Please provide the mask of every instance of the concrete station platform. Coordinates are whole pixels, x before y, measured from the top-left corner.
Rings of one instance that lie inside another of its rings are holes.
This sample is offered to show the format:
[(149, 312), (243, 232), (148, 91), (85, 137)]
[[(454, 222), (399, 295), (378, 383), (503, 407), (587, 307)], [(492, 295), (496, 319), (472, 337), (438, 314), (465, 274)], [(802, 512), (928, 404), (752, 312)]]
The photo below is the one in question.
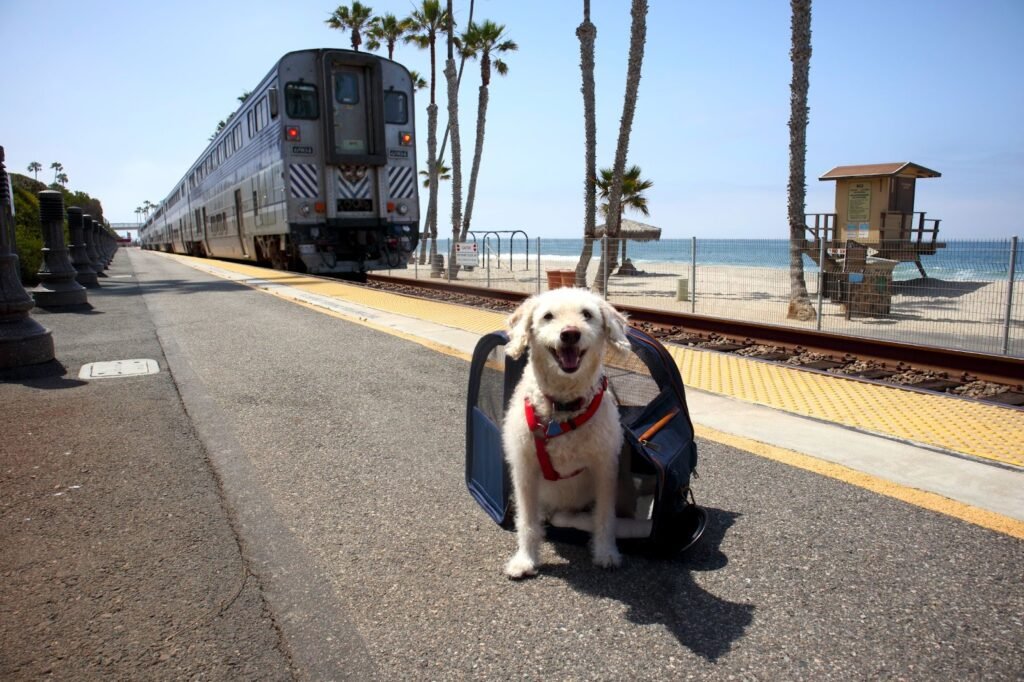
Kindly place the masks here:
[[(100, 290), (90, 290), (91, 310), (32, 313), (53, 335), (62, 373), (0, 375), (0, 517), (0, 679), (82, 679), (633, 679), (640, 650), (649, 676), (659, 679), (1018, 679), (1020, 670), (1024, 518), (1019, 495), (1022, 472), (1009, 458), (984, 457), (1020, 441), (1020, 412), (893, 390), (890, 397), (844, 380), (751, 364), (714, 366), (728, 356), (686, 350), (678, 354), (700, 440), (696, 497), (709, 513), (708, 531), (695, 549), (666, 561), (630, 555), (616, 572), (591, 567), (586, 548), (545, 542), (539, 578), (513, 583), (500, 573), (515, 538), (492, 523), (464, 490), (462, 425), (469, 354), (481, 334), (502, 327), (505, 315), (386, 294), (329, 280), (221, 262), (130, 250), (119, 253)], [(908, 442), (910, 431), (877, 435), (842, 414), (884, 409), (908, 415), (911, 402), (927, 398), (925, 412), (942, 408), (978, 450), (944, 442)], [(152, 370), (157, 373), (113, 378), (118, 372)]]
[[(680, 369), (697, 435), (841, 480), (1018, 537), (1024, 537), (1024, 410), (855, 380), (712, 351), (668, 345)], [(331, 279), (206, 259), (166, 255), (194, 268), (421, 343), (440, 351), (468, 359), (479, 336), (503, 327), (507, 315), (448, 303), (424, 300), (357, 286)]]

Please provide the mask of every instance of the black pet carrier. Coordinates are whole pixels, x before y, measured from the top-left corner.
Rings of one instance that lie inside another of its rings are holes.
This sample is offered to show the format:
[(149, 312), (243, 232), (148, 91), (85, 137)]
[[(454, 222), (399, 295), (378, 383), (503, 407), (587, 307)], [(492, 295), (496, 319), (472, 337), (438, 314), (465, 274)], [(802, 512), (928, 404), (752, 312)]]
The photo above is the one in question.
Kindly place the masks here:
[[(617, 540), (621, 550), (673, 555), (697, 543), (704, 530), (707, 514), (694, 502), (689, 483), (698, 459), (692, 425), (686, 404), (684, 386), (674, 361), (659, 341), (632, 327), (627, 331), (631, 352), (610, 349), (604, 358), (609, 391), (618, 403), (625, 438), (620, 460), (620, 480), (616, 507), (617, 517), (634, 519), (629, 526), (640, 530), (641, 537)], [(467, 409), (465, 478), (470, 493), (498, 525), (509, 530), (514, 528), (512, 481), (501, 443), (501, 426), (508, 403), (528, 360), (526, 352), (516, 361), (503, 353), (508, 337), (503, 331), (483, 336), (476, 346), (471, 366)], [(548, 537), (557, 540), (582, 540), (589, 535), (570, 529), (548, 527)]]

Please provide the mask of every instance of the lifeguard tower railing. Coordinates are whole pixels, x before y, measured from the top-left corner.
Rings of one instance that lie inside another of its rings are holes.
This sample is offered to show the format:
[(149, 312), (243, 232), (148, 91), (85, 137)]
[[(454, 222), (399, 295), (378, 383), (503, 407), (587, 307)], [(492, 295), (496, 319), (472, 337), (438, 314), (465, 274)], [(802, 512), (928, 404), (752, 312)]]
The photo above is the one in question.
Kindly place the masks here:
[[(877, 257), (904, 262), (920, 263), (920, 256), (936, 254), (937, 249), (945, 247), (945, 243), (937, 241), (941, 219), (928, 219), (925, 212), (906, 213), (890, 211), (881, 213), (883, 239), (870, 245), (877, 250)], [(840, 248), (846, 243), (837, 229), (837, 213), (811, 213), (805, 215), (805, 223), (808, 239), (804, 242), (803, 247), (811, 258), (817, 263), (822, 239), (827, 248)]]

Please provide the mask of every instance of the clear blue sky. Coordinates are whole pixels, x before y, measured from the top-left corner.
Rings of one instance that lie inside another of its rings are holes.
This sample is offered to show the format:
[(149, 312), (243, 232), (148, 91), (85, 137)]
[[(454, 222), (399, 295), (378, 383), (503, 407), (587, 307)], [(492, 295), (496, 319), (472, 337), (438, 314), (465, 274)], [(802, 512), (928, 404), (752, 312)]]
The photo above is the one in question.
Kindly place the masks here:
[[(160, 201), (203, 149), (216, 124), (237, 108), (236, 96), (256, 85), (282, 53), (310, 47), (349, 47), (349, 36), (323, 24), (336, 5), (322, 0), (129, 2), (4, 0), (0, 5), (0, 54), (4, 68), (0, 131), (10, 170), (23, 173), (31, 160), (44, 164), (40, 179), (52, 181), (51, 161), (62, 162), (72, 187), (100, 198), (110, 222), (135, 222), (134, 208), (145, 200)], [(942, 220), (943, 237), (962, 238), (1024, 235), (1024, 3), (1020, 0), (863, 0), (857, 3), (818, 0), (814, 7), (807, 165), (809, 213), (833, 210), (834, 184), (816, 179), (835, 165), (909, 160), (942, 172), (942, 178), (919, 181), (916, 208)], [(789, 4), (783, 0), (701, 1), (651, 0), (645, 61), (629, 156), (655, 184), (648, 194), (651, 224), (663, 227), (663, 237), (785, 237), (790, 61)], [(580, 0), (476, 0), (476, 17), (502, 23), (521, 50), (508, 56), (509, 74), (492, 82), (483, 165), (474, 217), (475, 229), (523, 229), (531, 236), (575, 237), (582, 233), (583, 133), (578, 41), (574, 35), (583, 10)], [(598, 164), (611, 166), (621, 113), (630, 17), (628, 0), (592, 0), (597, 31)], [(470, 63), (461, 92), (465, 176), (471, 159), (479, 69)], [(395, 59), (424, 74), (430, 70), (426, 52), (402, 44)], [(378, 13), (409, 14), (412, 0), (365, 0)], [(419, 159), (425, 163), (427, 91), (417, 100)], [(450, 193), (442, 191), (439, 232), (450, 235)], [(455, 0), (456, 20), (465, 20), (469, 0)], [(442, 122), (447, 109), (440, 86)]]

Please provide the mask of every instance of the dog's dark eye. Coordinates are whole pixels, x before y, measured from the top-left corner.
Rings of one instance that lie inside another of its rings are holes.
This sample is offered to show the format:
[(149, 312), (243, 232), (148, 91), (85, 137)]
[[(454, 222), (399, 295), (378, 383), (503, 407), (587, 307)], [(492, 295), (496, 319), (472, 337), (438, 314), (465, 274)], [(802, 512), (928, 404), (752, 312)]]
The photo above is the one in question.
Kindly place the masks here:
[(588, 320), (592, 319), (592, 313), (588, 310), (583, 310), (582, 313), (584, 320)]
[(543, 316), (544, 321), (545, 320), (552, 320), (554, 316), (550, 311)]

